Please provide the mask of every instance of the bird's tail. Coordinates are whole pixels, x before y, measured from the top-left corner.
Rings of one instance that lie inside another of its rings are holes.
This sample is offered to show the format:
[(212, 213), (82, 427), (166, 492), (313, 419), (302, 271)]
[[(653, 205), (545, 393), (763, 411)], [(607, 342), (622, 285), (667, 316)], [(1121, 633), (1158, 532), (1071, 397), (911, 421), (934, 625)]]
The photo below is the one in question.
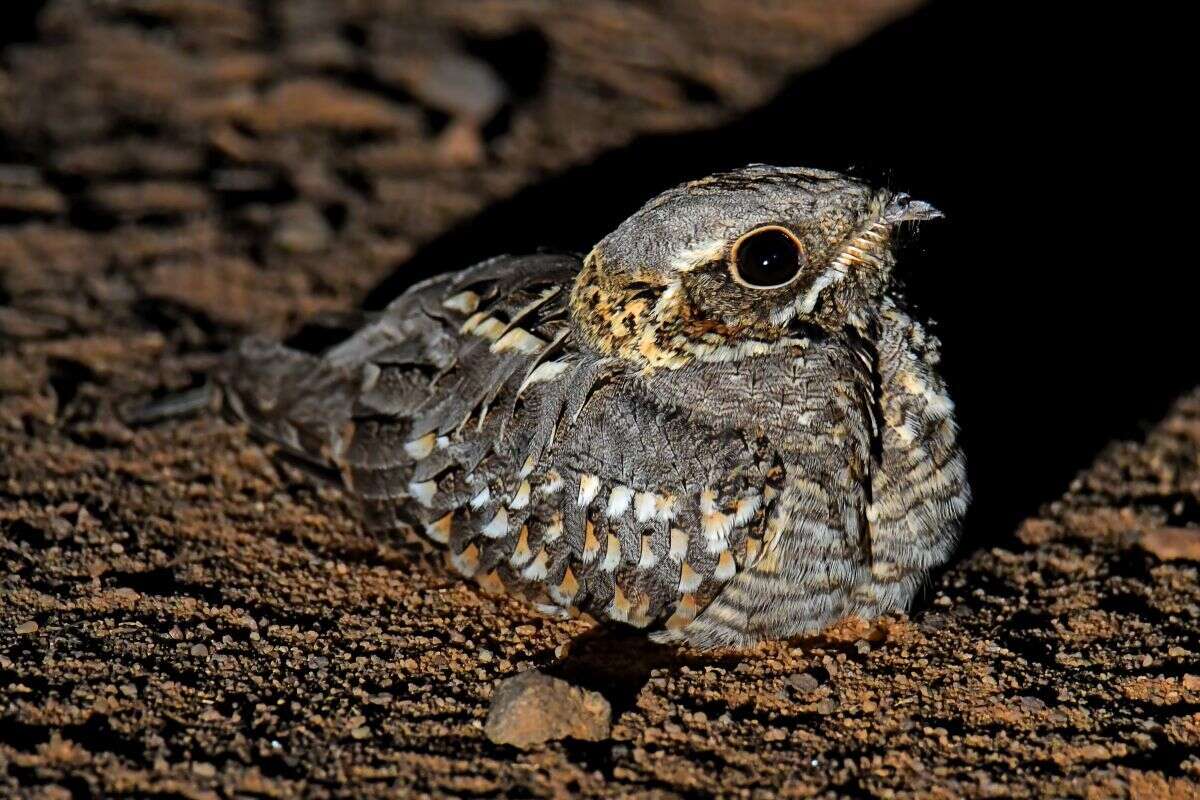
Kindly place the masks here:
[(278, 446), (277, 456), (316, 476), (339, 484), (343, 482), (344, 457), (352, 430), (350, 419), (363, 384), (361, 365), (340, 362), (262, 338), (248, 338), (226, 354), (202, 387), (125, 408), (120, 415), (128, 425), (148, 425), (204, 413), (221, 413), (229, 420), (246, 423), (255, 439)]
[(321, 478), (337, 483), (342, 483), (346, 452), (353, 431), (351, 417), (363, 383), (361, 367), (335, 363), (329, 359), (264, 339), (250, 338), (231, 351), (214, 374), (212, 383), (225, 417), (247, 424), (253, 437), (277, 446), (279, 456)]

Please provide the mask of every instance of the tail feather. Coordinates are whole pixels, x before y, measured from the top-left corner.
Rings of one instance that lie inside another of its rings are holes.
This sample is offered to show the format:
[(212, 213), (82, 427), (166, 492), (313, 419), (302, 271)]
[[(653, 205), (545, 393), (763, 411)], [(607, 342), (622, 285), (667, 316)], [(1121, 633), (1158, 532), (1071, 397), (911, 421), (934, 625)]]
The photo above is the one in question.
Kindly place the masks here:
[(255, 438), (278, 445), (284, 458), (322, 477), (336, 480), (344, 468), (344, 457), (353, 431), (351, 417), (355, 403), (363, 391), (364, 367), (360, 365), (335, 365), (325, 358), (296, 350), (275, 342), (254, 338), (243, 341), (229, 356), (215, 376), (227, 416), (247, 424)]
[(164, 421), (185, 418), (213, 409), (218, 392), (217, 387), (210, 381), (197, 388), (170, 395), (160, 399), (127, 405), (119, 410), (122, 421), (127, 425), (136, 426), (150, 425)]

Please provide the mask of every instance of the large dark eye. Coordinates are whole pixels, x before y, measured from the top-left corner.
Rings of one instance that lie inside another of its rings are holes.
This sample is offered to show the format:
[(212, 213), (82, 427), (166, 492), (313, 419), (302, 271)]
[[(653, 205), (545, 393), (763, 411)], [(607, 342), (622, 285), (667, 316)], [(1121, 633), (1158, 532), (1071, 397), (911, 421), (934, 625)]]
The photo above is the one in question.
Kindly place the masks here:
[(789, 283), (799, 272), (803, 265), (802, 249), (797, 239), (787, 230), (778, 226), (768, 226), (751, 231), (740, 238), (734, 245), (732, 257), (732, 270), (734, 278), (743, 284), (753, 288), (773, 288)]

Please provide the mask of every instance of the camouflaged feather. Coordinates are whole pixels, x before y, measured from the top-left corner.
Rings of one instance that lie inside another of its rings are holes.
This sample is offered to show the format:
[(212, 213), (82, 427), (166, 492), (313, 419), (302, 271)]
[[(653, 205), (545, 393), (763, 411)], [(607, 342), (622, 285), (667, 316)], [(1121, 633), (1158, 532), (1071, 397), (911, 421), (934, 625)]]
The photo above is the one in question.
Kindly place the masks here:
[[(937, 371), (937, 344), (892, 296), (890, 231), (897, 223), (934, 215), (930, 207), (819, 171), (753, 167), (675, 188), (648, 204), (581, 261), (569, 255), (504, 256), (415, 286), (343, 343), (317, 357), (256, 340), (243, 343), (219, 376), (230, 411), (287, 453), (340, 476), (361, 500), (368, 529), (420, 537), (445, 548), (452, 567), (490, 589), (516, 591), (546, 613), (578, 613), (645, 628), (657, 639), (710, 647), (811, 633), (849, 614), (867, 617), (905, 608), (930, 568), (947, 560), (969, 498), (951, 405)], [(756, 225), (788, 225), (804, 245), (806, 269), (789, 288), (756, 294), (727, 281), (730, 242)]]

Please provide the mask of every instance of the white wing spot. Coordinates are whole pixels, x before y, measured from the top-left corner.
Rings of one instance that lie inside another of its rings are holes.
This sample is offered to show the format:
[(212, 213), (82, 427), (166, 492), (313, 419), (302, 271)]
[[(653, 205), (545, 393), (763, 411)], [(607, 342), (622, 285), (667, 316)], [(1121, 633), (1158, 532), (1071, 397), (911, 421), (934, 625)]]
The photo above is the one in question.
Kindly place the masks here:
[(628, 620), (628, 617), (631, 606), (620, 586), (616, 586), (613, 599), (606, 609), (606, 613), (611, 620), (624, 622)]
[(546, 344), (542, 339), (521, 328), (517, 327), (510, 330), (491, 346), (491, 351), (495, 353), (503, 353), (513, 351), (529, 355), (538, 354)]
[(605, 557), (601, 565), (601, 569), (608, 572), (615, 571), (620, 562), (620, 543), (618, 537), (608, 533)]
[(635, 498), (635, 517), (638, 522), (646, 522), (653, 518), (656, 512), (656, 504), (657, 498), (653, 493), (647, 492), (638, 492)]
[(564, 484), (560, 474), (556, 470), (551, 470), (545, 474), (545, 482), (539, 486), (538, 491), (546, 495), (551, 495), (556, 493), (561, 490)]
[(410, 496), (423, 506), (427, 508), (432, 507), (432, 502), (437, 490), (437, 485), (436, 481), (431, 480), (423, 482), (409, 482), (408, 487)]
[(471, 291), (464, 291), (447, 298), (442, 302), (443, 307), (455, 311), (465, 314), (472, 314), (478, 307), (480, 299), (479, 295)]
[(641, 547), (640, 558), (637, 565), (638, 569), (643, 570), (651, 569), (658, 563), (659, 557), (654, 554), (651, 544), (652, 536), (643, 536), (641, 540)]
[(477, 510), (487, 505), (491, 499), (491, 494), (490, 487), (485, 485), (483, 489), (474, 496), (470, 501), (471, 508)]
[(733, 526), (733, 518), (728, 515), (718, 512), (714, 512), (704, 516), (702, 522), (702, 531), (707, 542), (709, 553), (721, 552), (727, 548), (727, 537)]
[(531, 454), (526, 457), (517, 476), (521, 479), (527, 478), (533, 471), (536, 466), (535, 457)]
[(599, 551), (599, 541), (595, 535), (594, 526), (592, 522), (588, 521), (585, 528), (585, 537), (584, 546), (581, 555), (581, 561), (585, 564), (591, 563), (596, 557)]
[(591, 503), (597, 495), (600, 488), (600, 480), (598, 476), (585, 473), (580, 475), (580, 483), (577, 504), (581, 507), (585, 507)]
[(508, 519), (507, 512), (504, 508), (500, 508), (492, 519), (481, 529), (481, 533), (488, 538), (500, 538), (504, 536), (508, 533)]
[(509, 507), (514, 510), (522, 509), (529, 505), (531, 488), (528, 480), (523, 480), (520, 485), (517, 492), (510, 502)]
[(670, 548), (667, 556), (677, 562), (682, 562), (686, 556), (690, 538), (684, 530), (677, 528), (671, 530)]
[(433, 450), (436, 440), (435, 434), (430, 433), (417, 439), (405, 443), (404, 448), (405, 452), (412, 458), (419, 461), (427, 457)]
[(607, 517), (614, 518), (623, 515), (630, 507), (632, 503), (634, 492), (629, 487), (618, 485), (611, 490), (609, 497), (606, 511)]
[(565, 606), (571, 605), (578, 591), (579, 586), (578, 582), (569, 566), (565, 571), (562, 581), (557, 585), (549, 587), (548, 591), (552, 598), (557, 602)]
[(679, 601), (672, 616), (668, 619), (665, 625), (668, 630), (674, 631), (682, 629), (695, 618), (697, 610), (697, 605), (694, 597), (689, 594), (685, 594)]
[(548, 543), (557, 539), (562, 535), (564, 528), (562, 514), (556, 514), (551, 518), (551, 522), (544, 532), (543, 537), (543, 541)]
[(523, 382), (520, 387), (517, 394), (520, 396), (528, 386), (536, 383), (554, 381), (571, 365), (567, 362), (563, 361), (549, 361), (538, 365)]
[(754, 517), (761, 505), (761, 496), (757, 494), (752, 494), (739, 500), (735, 506), (734, 517), (734, 525), (739, 527), (745, 525)]
[(655, 512), (658, 519), (668, 523), (673, 520), (677, 512), (676, 503), (676, 499), (672, 496), (655, 495)]
[(492, 317), (488, 316), (478, 322), (472, 331), (475, 335), (490, 341), (494, 342), (500, 338), (504, 331), (505, 327), (504, 323)]
[(691, 593), (697, 590), (700, 586), (702, 582), (702, 576), (694, 570), (691, 567), (687, 562), (683, 562), (681, 569), (681, 575), (678, 588), (680, 593)]
[(509, 564), (514, 568), (519, 568), (529, 561), (532, 557), (532, 553), (529, 546), (528, 529), (524, 525), (521, 529), (519, 538), (514, 550), (509, 559)]
[(426, 535), (433, 541), (443, 545), (448, 543), (451, 534), (453, 518), (453, 513), (447, 513), (436, 521), (426, 524), (424, 528)]
[(459, 332), (465, 334), (473, 332), (482, 321), (489, 318), (486, 312), (477, 312), (468, 318), (462, 325)]
[(540, 581), (546, 577), (547, 571), (548, 554), (543, 547), (538, 553), (534, 560), (522, 571), (522, 577), (529, 581)]
[(736, 568), (735, 561), (731, 552), (726, 550), (720, 554), (716, 568), (713, 573), (714, 578), (721, 580), (726, 580), (733, 577), (736, 572)]
[(451, 553), (451, 561), (453, 565), (460, 573), (466, 577), (473, 577), (479, 566), (479, 549), (476, 545), (471, 544), (460, 553)]

